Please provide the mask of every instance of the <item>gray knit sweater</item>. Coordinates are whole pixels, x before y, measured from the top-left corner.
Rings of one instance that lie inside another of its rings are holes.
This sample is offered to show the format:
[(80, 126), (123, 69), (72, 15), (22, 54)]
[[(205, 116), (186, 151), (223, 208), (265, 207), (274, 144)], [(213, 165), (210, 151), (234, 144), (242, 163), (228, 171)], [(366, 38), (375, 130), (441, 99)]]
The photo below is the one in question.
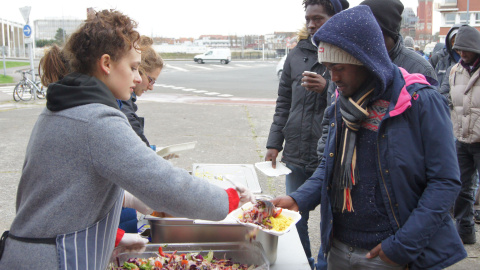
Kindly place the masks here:
[[(17, 213), (11, 227), (11, 234), (22, 237), (53, 237), (57, 235), (83, 229), (104, 217), (117, 199), (122, 188), (130, 192), (155, 210), (167, 212), (175, 216), (212, 220), (220, 220), (227, 217), (229, 206), (227, 193), (222, 189), (190, 175), (184, 170), (174, 167), (146, 146), (132, 129), (125, 116), (120, 110), (102, 104), (92, 103), (54, 112), (46, 109), (40, 115), (34, 127), (27, 149), (23, 171), (18, 190), (16, 205)], [(3, 257), (0, 263), (0, 269), (56, 269), (58, 265), (54, 245), (28, 244), (8, 239)]]

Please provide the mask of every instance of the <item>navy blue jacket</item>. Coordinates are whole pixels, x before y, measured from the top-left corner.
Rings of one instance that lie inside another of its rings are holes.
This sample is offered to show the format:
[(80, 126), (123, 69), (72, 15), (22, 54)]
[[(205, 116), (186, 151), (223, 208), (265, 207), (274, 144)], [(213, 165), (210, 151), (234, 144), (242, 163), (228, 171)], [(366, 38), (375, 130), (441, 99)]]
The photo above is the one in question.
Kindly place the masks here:
[[(392, 91), (392, 98), (387, 112), (379, 126), (377, 142), (377, 167), (383, 199), (394, 235), (382, 241), (382, 249), (390, 260), (402, 265), (410, 264), (411, 269), (441, 269), (453, 264), (466, 257), (466, 252), (459, 237), (449, 212), (461, 186), (455, 148), (450, 113), (445, 100), (433, 87), (428, 85), (423, 74), (409, 74), (395, 66), (392, 82), (387, 86), (386, 91)], [(342, 125), (340, 109), (336, 102), (325, 111), (330, 120), (330, 125), (323, 159), (314, 174), (292, 196), (298, 204), (300, 211), (310, 211), (321, 203), (321, 241), (324, 254), (328, 253), (331, 246), (333, 223), (330, 188), (336, 156), (336, 126)]]

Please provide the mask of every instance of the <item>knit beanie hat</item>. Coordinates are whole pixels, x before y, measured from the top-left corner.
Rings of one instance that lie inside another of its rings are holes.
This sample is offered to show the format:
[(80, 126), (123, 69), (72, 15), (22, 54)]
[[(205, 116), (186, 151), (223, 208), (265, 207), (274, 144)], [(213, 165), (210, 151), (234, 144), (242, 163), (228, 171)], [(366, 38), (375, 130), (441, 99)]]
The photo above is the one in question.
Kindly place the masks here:
[(329, 63), (344, 64), (363, 65), (362, 63), (346, 52), (338, 47), (324, 42), (320, 42), (318, 46), (318, 63), (328, 62)]
[(454, 50), (458, 50), (472, 52), (479, 54), (480, 54), (480, 32), (476, 29), (472, 27), (467, 25), (464, 25), (460, 27), (456, 36), (455, 42), (453, 48)]
[(343, 10), (347, 9), (349, 6), (349, 4), (347, 0), (329, 0), (332, 5), (334, 9), (335, 14), (338, 13)]
[(402, 13), (404, 9), (404, 5), (398, 0), (366, 0), (362, 2), (361, 1), (360, 5), (365, 5), (369, 6), (373, 13), (383, 33), (384, 34), (396, 40), (400, 30), (401, 23), (402, 17)]
[[(388, 84), (392, 81), (393, 77), (394, 66), (391, 61), (385, 46), (383, 35), (379, 26), (369, 7), (364, 5), (360, 5), (343, 11), (333, 16), (317, 31), (313, 37), (313, 42), (318, 46), (320, 42), (334, 45), (347, 53), (364, 65), (375, 78), (380, 92), (374, 95), (378, 95), (382, 94)], [(323, 58), (322, 61), (327, 61)]]

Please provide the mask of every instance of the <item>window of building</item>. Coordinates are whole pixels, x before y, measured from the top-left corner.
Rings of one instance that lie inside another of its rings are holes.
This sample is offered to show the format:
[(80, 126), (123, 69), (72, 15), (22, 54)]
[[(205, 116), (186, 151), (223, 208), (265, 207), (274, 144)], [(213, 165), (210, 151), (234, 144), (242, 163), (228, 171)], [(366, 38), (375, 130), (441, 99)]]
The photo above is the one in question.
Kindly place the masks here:
[(480, 24), (480, 13), (476, 13), (475, 16), (475, 24)]
[(451, 25), (455, 24), (455, 20), (456, 14), (454, 13), (445, 13), (445, 24), (450, 25)]
[(460, 23), (462, 24), (466, 24), (467, 22), (467, 20), (470, 14), (465, 13), (461, 13), (459, 14), (460, 16)]
[(447, 4), (457, 4), (457, 0), (444, 0), (444, 3)]

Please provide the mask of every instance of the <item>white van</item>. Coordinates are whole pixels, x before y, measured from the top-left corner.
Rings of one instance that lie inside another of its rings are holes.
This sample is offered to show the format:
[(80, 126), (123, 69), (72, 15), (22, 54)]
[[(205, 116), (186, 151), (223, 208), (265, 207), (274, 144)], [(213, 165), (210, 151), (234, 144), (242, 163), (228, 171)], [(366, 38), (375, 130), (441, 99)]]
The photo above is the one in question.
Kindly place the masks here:
[(231, 60), (231, 53), (230, 49), (226, 48), (228, 49), (210, 49), (206, 52), (202, 54), (194, 56), (194, 61), (200, 64), (202, 64), (206, 62), (219, 62), (222, 64), (228, 64)]

